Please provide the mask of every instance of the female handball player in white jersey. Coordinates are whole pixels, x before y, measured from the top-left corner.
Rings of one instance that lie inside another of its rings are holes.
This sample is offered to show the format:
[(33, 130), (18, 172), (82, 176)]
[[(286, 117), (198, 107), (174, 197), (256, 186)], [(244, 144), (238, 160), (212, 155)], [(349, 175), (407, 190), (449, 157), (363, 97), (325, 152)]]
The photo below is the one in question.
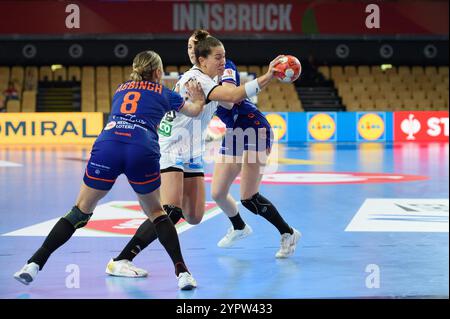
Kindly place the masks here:
[[(214, 78), (222, 75), (225, 65), (225, 51), (221, 42), (204, 31), (197, 31), (189, 38), (188, 47), (188, 55), (195, 66), (185, 73), (178, 82), (175, 89), (183, 94), (185, 82), (193, 78), (199, 82), (203, 89), (208, 102), (203, 111), (198, 117), (191, 119), (175, 112), (168, 112), (160, 124), (159, 131), (161, 151), (161, 196), (164, 208), (175, 225), (182, 217), (190, 224), (198, 224), (204, 215), (205, 197), (203, 159), (202, 160), (208, 124), (217, 108), (219, 100), (225, 107), (232, 109), (234, 105), (248, 97), (254, 96), (267, 86), (273, 77), (274, 68), (282, 56), (279, 56), (270, 63), (267, 73), (260, 77), (241, 86), (224, 86), (218, 85)], [(147, 275), (147, 271), (135, 267), (131, 262), (135, 256), (157, 238), (152, 224), (145, 222), (138, 229), (136, 233), (118, 257), (112, 259), (108, 265), (109, 269), (118, 269), (113, 275), (129, 277), (139, 277)]]

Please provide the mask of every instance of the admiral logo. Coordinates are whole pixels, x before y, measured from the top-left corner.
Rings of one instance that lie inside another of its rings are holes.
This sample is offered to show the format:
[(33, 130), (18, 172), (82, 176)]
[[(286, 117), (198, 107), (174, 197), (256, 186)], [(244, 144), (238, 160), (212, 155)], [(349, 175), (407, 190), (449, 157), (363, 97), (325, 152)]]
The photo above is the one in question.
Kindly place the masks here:
[(88, 135), (86, 119), (82, 119), (82, 123), (81, 130), (77, 128), (73, 121), (66, 121), (62, 123), (55, 121), (6, 121), (0, 124), (0, 133), (3, 133), (5, 137), (14, 136), (50, 136), (79, 135), (86, 137), (95, 137), (98, 135)]
[(60, 113), (7, 113), (0, 118), (0, 140), (2, 144), (47, 143), (67, 144), (78, 143), (89, 143), (94, 141), (102, 129), (103, 123), (103, 117), (102, 113), (72, 113), (68, 114)]

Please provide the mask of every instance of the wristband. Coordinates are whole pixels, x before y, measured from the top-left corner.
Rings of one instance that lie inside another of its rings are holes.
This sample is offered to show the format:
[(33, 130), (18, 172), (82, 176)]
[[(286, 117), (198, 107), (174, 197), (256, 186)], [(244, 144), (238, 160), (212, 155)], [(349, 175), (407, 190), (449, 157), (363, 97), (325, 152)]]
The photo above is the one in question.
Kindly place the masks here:
[(253, 80), (248, 82), (244, 85), (247, 97), (250, 98), (257, 95), (261, 90), (260, 89), (257, 79), (255, 79)]

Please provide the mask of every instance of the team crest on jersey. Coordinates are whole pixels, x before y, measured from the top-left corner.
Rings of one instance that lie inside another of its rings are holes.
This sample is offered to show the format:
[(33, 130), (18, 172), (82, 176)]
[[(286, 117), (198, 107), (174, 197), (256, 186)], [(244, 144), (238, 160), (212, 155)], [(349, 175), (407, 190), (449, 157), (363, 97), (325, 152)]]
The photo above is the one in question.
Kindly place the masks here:
[(225, 68), (224, 73), (222, 77), (222, 80), (229, 79), (233, 79), (234, 81), (235, 77), (235, 73), (236, 74), (234, 70), (232, 69), (226, 69)]

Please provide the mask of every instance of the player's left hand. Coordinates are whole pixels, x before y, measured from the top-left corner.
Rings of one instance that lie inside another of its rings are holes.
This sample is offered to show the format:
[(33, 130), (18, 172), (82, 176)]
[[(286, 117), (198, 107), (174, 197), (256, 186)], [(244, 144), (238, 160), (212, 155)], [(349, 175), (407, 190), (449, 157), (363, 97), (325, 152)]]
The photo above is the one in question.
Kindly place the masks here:
[(198, 101), (205, 100), (205, 96), (203, 90), (201, 86), (198, 82), (193, 79), (191, 79), (185, 84), (186, 94), (189, 99), (193, 102)]

